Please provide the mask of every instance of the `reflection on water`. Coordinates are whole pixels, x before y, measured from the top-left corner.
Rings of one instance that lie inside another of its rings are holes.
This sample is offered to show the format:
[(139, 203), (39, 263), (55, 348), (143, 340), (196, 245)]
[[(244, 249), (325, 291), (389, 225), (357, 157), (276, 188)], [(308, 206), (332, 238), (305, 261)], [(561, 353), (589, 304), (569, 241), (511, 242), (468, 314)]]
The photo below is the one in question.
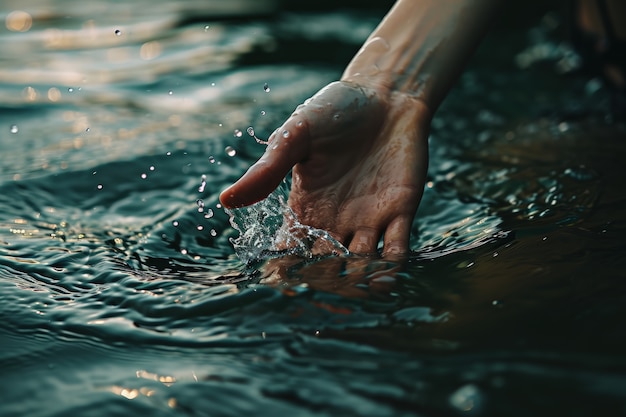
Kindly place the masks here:
[[(290, 224), (296, 250), (280, 256), (284, 189), (262, 205), (233, 213), (237, 231), (216, 198), (264, 149), (251, 135), (264, 139), (306, 98), (338, 75), (385, 10), (318, 8), (267, 1), (8, 1), (0, 4), (0, 155), (0, 361), (3, 416), (118, 415), (361, 415), (366, 416), (623, 414), (626, 379), (623, 334), (626, 301), (624, 244), (626, 197), (623, 190), (624, 126), (605, 123), (606, 93), (596, 80), (561, 73), (577, 65), (570, 49), (557, 41), (558, 15), (526, 19), (534, 26), (523, 33), (501, 30), (487, 42), (433, 121), (429, 178), (413, 231), (410, 256), (393, 260), (348, 255), (322, 232)], [(343, 255), (317, 257), (315, 242), (327, 244)]]

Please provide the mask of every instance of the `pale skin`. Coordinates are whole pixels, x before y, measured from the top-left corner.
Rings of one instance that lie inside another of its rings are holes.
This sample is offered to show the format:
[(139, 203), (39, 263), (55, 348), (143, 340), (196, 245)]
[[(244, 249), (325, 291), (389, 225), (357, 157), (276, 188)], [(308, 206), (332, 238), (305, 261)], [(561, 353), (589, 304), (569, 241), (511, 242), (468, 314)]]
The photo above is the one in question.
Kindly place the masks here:
[(423, 192), (428, 160), (428, 135), (431, 118), (483, 36), (498, 0), (399, 0), (373, 32), (347, 67), (340, 81), (329, 84), (299, 107), (270, 137), (265, 154), (234, 184), (222, 192), (219, 199), (226, 208), (246, 206), (262, 200), (274, 190), (292, 169), (292, 185), (288, 201), (301, 223), (326, 230), (355, 254), (375, 254), (382, 238), (384, 256), (403, 254), (409, 250), (410, 229)]

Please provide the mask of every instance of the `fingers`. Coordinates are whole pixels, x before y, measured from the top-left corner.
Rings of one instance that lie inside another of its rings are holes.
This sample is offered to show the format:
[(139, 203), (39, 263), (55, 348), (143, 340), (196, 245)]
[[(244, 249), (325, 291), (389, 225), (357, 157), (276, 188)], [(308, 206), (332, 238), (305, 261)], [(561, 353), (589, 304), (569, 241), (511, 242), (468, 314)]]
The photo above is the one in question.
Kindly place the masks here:
[(384, 237), (383, 256), (388, 256), (399, 255), (407, 253), (409, 249), (410, 231), (412, 224), (412, 216), (406, 215), (401, 215), (396, 217), (387, 225), (386, 229), (380, 229), (369, 227), (359, 227), (350, 241), (348, 248), (350, 252), (363, 255), (376, 253), (381, 235), (381, 230), (384, 230)]
[(401, 215), (394, 218), (387, 227), (384, 237), (384, 243), (383, 256), (387, 257), (397, 255), (408, 253), (409, 247), (410, 231), (413, 219), (412, 216), (406, 215)]
[(376, 253), (378, 244), (380, 238), (380, 234), (379, 230), (372, 228), (361, 228), (356, 231), (352, 239), (348, 248), (349, 251), (358, 254), (369, 254)]
[(290, 118), (283, 126), (275, 131), (270, 138), (264, 155), (235, 183), (221, 193), (220, 200), (223, 206), (227, 208), (241, 207), (253, 204), (267, 197), (271, 192), (275, 190), (283, 179), (295, 164), (303, 160), (308, 153), (310, 142), (306, 124), (303, 119)]

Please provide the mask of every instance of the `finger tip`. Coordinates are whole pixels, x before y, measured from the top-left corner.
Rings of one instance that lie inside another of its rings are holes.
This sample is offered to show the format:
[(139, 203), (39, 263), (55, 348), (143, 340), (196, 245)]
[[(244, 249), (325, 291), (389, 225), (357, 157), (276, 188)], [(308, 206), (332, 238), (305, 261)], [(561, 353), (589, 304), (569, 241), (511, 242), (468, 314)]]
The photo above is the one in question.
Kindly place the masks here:
[(231, 186), (221, 192), (219, 196), (219, 200), (221, 204), (224, 208), (230, 209), (238, 207), (242, 205), (238, 198), (238, 192), (234, 191), (232, 186)]

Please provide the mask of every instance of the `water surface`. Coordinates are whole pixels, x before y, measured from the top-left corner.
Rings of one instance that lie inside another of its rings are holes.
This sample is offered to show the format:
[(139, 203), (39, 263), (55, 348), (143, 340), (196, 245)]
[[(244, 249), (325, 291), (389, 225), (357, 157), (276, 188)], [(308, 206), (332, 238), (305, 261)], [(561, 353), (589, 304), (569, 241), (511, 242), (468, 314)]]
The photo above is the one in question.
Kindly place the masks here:
[(430, 171), (424, 198), (413, 228), (410, 257), (396, 261), (346, 255), (318, 258), (302, 256), (239, 258), (230, 240), (239, 235), (218, 203), (218, 194), (264, 151), (245, 131), (250, 126), (264, 138), (305, 99), (337, 76), (385, 11), (374, 8), (286, 8), (270, 2), (169, 1), (121, 2), (4, 2), (1, 7), (0, 110), (0, 350), (1, 416), (109, 416), (138, 414), (190, 416), (293, 415), (301, 416), (582, 415), (626, 414), (626, 361), (623, 334), (626, 315), (625, 247), (626, 211), (624, 126), (606, 120), (607, 94), (598, 81), (576, 73), (562, 74), (576, 58), (559, 39), (559, 16), (542, 12), (506, 29), (500, 28), (485, 43), (433, 122)]

